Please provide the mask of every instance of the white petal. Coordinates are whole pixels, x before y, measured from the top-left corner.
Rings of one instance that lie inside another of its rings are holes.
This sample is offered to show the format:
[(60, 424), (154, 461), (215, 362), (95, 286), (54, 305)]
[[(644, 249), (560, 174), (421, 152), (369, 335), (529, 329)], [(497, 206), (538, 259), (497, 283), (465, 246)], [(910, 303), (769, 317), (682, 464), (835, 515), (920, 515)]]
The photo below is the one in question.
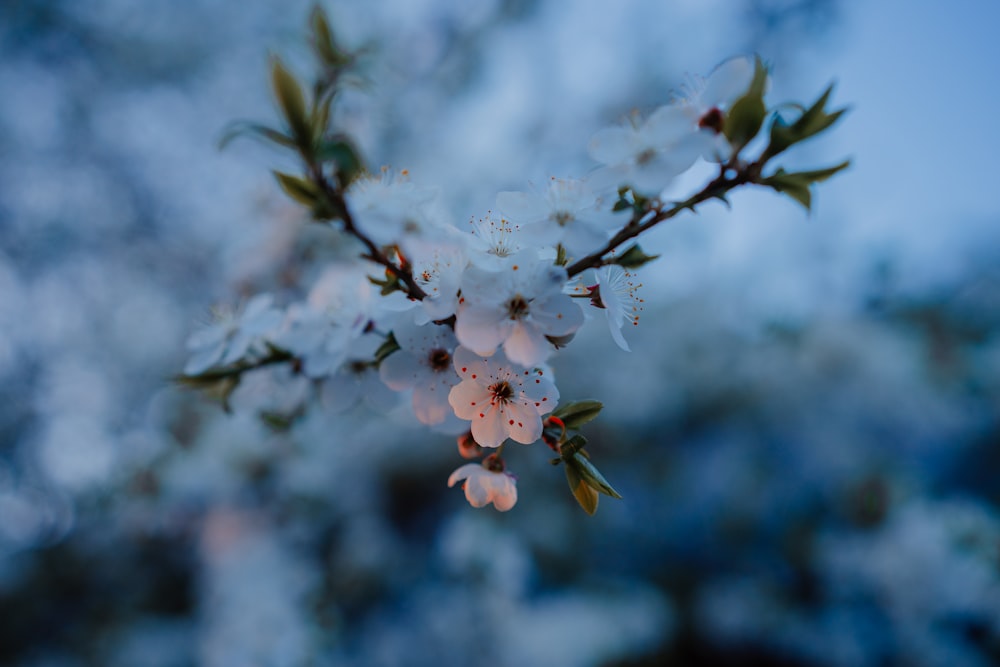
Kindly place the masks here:
[(552, 346), (538, 327), (532, 324), (519, 321), (514, 324), (510, 335), (504, 343), (504, 352), (510, 360), (522, 366), (532, 366), (545, 360), (552, 353)]
[(653, 113), (642, 127), (641, 131), (642, 141), (651, 147), (662, 148), (672, 145), (688, 134), (694, 133), (695, 129), (690, 118), (680, 105), (666, 105), (658, 109)]
[(449, 415), (453, 415), (454, 411), (450, 404), (450, 392), (446, 386), (437, 384), (429, 386), (418, 387), (413, 393), (412, 404), (414, 414), (421, 423), (428, 425), (433, 425), (443, 423)]
[(454, 367), (459, 376), (464, 379), (470, 379), (484, 378), (490, 373), (490, 362), (482, 356), (464, 347), (459, 347), (454, 350), (453, 359)]
[(486, 387), (471, 379), (467, 379), (452, 387), (448, 394), (448, 401), (457, 416), (462, 419), (471, 420), (481, 419), (480, 415), (484, 415), (490, 406), (490, 394)]
[(588, 152), (593, 159), (607, 165), (618, 165), (630, 159), (635, 152), (636, 144), (636, 134), (633, 129), (617, 126), (603, 129), (594, 134), (588, 145)]
[(484, 447), (498, 447), (507, 437), (506, 424), (503, 420), (503, 415), (499, 409), (489, 406), (483, 413), (483, 417), (474, 419), (471, 424), (471, 431), (476, 442)]
[(550, 210), (545, 201), (538, 195), (533, 193), (505, 191), (498, 194), (496, 200), (497, 209), (513, 222), (522, 224), (536, 222), (548, 217)]
[(509, 510), (516, 504), (517, 498), (517, 492), (515, 480), (511, 476), (504, 473), (492, 473), (493, 477), (492, 481), (492, 500), (495, 507), (498, 511), (504, 512)]
[(379, 375), (381, 379), (387, 386), (396, 391), (401, 391), (413, 387), (420, 379), (426, 375), (427, 370), (413, 354), (404, 349), (394, 353), (382, 361), (379, 368)]
[(539, 300), (532, 304), (532, 317), (545, 335), (556, 336), (563, 336), (577, 331), (584, 322), (584, 318), (580, 305), (572, 298), (564, 294), (556, 294), (543, 300)]
[(460, 310), (457, 317), (455, 328), (455, 334), (461, 345), (479, 354), (488, 356), (493, 354), (510, 332), (513, 322), (500, 309), (470, 305)]
[(510, 438), (522, 444), (532, 444), (540, 438), (542, 431), (542, 422), (537, 412), (533, 408), (509, 402), (505, 409), (505, 416), (507, 420), (507, 430)]
[(458, 482), (466, 479), (473, 475), (477, 469), (481, 469), (482, 465), (475, 463), (470, 463), (464, 465), (452, 472), (448, 480), (448, 486), (452, 487)]
[(715, 68), (708, 76), (705, 82), (705, 87), (701, 94), (701, 102), (707, 110), (713, 107), (728, 106), (749, 89), (754, 73), (754, 62), (748, 58), (741, 56), (727, 60)]

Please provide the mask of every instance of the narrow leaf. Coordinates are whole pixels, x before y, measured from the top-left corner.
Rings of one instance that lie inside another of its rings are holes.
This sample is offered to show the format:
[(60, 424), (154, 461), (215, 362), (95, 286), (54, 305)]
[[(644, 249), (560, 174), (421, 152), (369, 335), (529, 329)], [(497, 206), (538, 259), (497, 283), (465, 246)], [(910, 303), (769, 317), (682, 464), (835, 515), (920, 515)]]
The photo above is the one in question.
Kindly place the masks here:
[(651, 256), (644, 253), (637, 243), (627, 249), (624, 253), (611, 259), (609, 263), (632, 269), (637, 268), (659, 257), (659, 255), (655, 255)]
[(310, 181), (277, 171), (272, 171), (283, 191), (291, 198), (299, 203), (311, 208), (315, 206), (319, 197), (319, 193), (314, 184)]
[(767, 70), (759, 56), (755, 59), (755, 69), (753, 78), (749, 88), (745, 94), (736, 100), (728, 112), (723, 127), (723, 132), (733, 147), (734, 153), (737, 153), (759, 133), (767, 114), (767, 110), (763, 98), (766, 89), (767, 75)]
[(562, 420), (567, 429), (574, 430), (597, 417), (604, 405), (596, 400), (588, 399), (574, 402), (561, 406), (552, 414)]
[(567, 464), (565, 468), (567, 480), (572, 493), (580, 506), (592, 517), (596, 512), (599, 500), (598, 493), (591, 488), (588, 484), (584, 482), (578, 471)]
[(226, 148), (231, 141), (242, 136), (251, 136), (290, 148), (296, 148), (295, 140), (278, 131), (263, 125), (244, 121), (238, 121), (228, 125), (219, 141), (219, 150)]
[(295, 78), (284, 66), (279, 58), (272, 57), (272, 85), (277, 99), (298, 146), (302, 148), (311, 145), (312, 134), (308, 121), (304, 96), (301, 87)]
[(621, 495), (613, 488), (593, 464), (579, 452), (573, 455), (572, 460), (567, 460), (567, 468), (575, 468), (583, 480), (596, 491), (617, 499), (621, 499)]

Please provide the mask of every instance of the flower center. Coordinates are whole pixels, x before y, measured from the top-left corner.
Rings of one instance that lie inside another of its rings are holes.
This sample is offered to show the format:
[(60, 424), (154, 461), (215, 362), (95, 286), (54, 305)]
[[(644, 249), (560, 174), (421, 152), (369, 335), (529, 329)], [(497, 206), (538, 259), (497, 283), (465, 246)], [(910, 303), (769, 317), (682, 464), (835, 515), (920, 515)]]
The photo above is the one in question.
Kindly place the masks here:
[(502, 473), (505, 469), (505, 464), (502, 458), (501, 458), (496, 454), (491, 454), (484, 459), (482, 463), (483, 467), (494, 473)]
[(648, 148), (641, 152), (636, 158), (636, 162), (639, 166), (643, 166), (647, 164), (653, 160), (656, 156), (656, 152), (653, 148)]
[(571, 213), (563, 211), (551, 213), (550, 219), (557, 223), (559, 226), (564, 227), (568, 224), (573, 221), (574, 217)]
[(492, 395), (494, 399), (502, 404), (507, 402), (513, 395), (513, 389), (507, 381), (500, 381), (490, 386), (488, 390)]
[(508, 317), (512, 320), (517, 320), (522, 318), (529, 313), (529, 305), (528, 301), (518, 294), (507, 303), (507, 311)]
[(702, 129), (708, 129), (719, 135), (723, 130), (725, 118), (722, 111), (717, 107), (713, 107), (702, 116), (698, 122), (698, 127)]
[(441, 372), (447, 369), (451, 366), (451, 357), (447, 350), (438, 348), (431, 350), (428, 359), (432, 370), (436, 372)]

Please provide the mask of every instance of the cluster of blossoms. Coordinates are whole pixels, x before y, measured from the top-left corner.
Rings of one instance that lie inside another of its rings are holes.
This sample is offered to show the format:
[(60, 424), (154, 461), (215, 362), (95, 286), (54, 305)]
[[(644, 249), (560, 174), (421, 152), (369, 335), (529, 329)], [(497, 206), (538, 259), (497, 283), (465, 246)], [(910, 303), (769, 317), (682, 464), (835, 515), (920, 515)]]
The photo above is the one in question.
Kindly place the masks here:
[[(554, 178), (525, 192), (499, 192), (495, 209), (472, 223), (471, 234), (443, 222), (436, 191), (416, 185), (407, 171), (367, 174), (350, 139), (330, 130), (331, 105), (341, 73), (352, 65), (352, 56), (337, 47), (321, 12), (313, 15), (314, 43), (322, 70), (309, 103), (296, 79), (275, 59), (272, 70), (274, 88), (286, 121), (286, 132), (252, 127), (270, 140), (297, 151), (305, 166), (305, 177), (275, 173), (284, 192), (310, 209), (314, 218), (359, 240), (366, 248), (357, 261), (328, 266), (302, 300), (276, 310), (269, 295), (254, 296), (243, 310), (192, 336), (186, 378), (196, 385), (222, 381), (230, 391), (244, 371), (285, 362), (343, 407), (363, 399), (376, 408), (391, 404), (394, 393), (409, 392), (413, 417), (438, 431), (459, 435), (463, 456), (485, 456), (481, 464), (465, 464), (450, 477), (450, 485), (462, 480), (468, 500), (477, 507), (490, 503), (503, 512), (516, 502), (516, 485), (500, 455), (507, 440), (527, 445), (542, 441), (558, 454), (576, 499), (592, 513), (599, 493), (619, 497), (582, 451), (586, 441), (576, 430), (601, 410), (598, 401), (559, 404), (560, 395), (547, 362), (586, 322), (585, 309), (603, 310), (615, 344), (628, 351), (622, 325), (637, 323), (643, 304), (634, 270), (651, 260), (636, 244), (622, 251), (621, 246), (659, 222), (744, 184), (766, 185), (780, 191), (804, 188), (836, 171), (762, 175), (765, 162), (788, 146), (817, 132), (815, 120), (837, 119), (823, 110), (826, 95), (793, 125), (772, 121), (770, 145), (756, 161), (743, 160), (741, 152), (764, 126), (767, 72), (759, 60), (734, 57), (704, 79), (694, 79), (669, 103), (647, 116), (596, 132), (588, 148), (598, 165), (586, 178)], [(659, 196), (670, 181), (700, 160), (719, 165), (719, 176), (688, 200), (667, 206)]]

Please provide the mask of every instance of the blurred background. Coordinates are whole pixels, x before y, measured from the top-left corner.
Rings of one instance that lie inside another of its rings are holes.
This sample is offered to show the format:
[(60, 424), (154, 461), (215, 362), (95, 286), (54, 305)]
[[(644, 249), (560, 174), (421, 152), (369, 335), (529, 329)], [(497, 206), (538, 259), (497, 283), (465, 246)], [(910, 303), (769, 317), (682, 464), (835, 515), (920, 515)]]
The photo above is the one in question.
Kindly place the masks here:
[[(0, 664), (37, 667), (509, 665), (986, 666), (1000, 661), (1000, 210), (996, 199), (998, 11), (993, 3), (812, 0), (480, 0), (327, 0), (324, 5), (345, 44), (369, 47), (367, 88), (347, 95), (339, 112), (372, 166), (408, 168), (417, 182), (438, 186), (456, 224), (485, 213), (497, 193), (591, 170), (585, 144), (596, 129), (665, 103), (687, 72), (704, 73), (731, 55), (759, 53), (772, 67), (771, 101), (809, 102), (835, 79), (834, 104), (853, 107), (836, 130), (789, 153), (785, 165), (818, 168), (852, 157), (852, 169), (818, 188), (809, 217), (795, 203), (761, 191), (737, 192), (730, 211), (714, 203), (659, 228), (642, 245), (664, 257), (641, 271), (647, 308), (625, 354), (595, 322), (554, 363), (564, 400), (598, 397), (607, 407), (587, 432), (592, 456), (625, 499), (605, 499), (592, 519), (579, 510), (543, 447), (509, 451), (521, 498), (509, 514), (473, 509), (444, 480), (461, 462), (452, 439), (358, 408), (342, 415), (318, 408), (289, 423), (258, 415), (296, 405), (303, 387), (268, 372), (239, 388), (232, 416), (170, 382), (185, 362), (184, 340), (213, 307), (265, 289), (292, 296), (303, 271), (336, 251), (279, 192), (268, 169), (291, 166), (286, 156), (247, 140), (218, 151), (222, 129), (233, 119), (276, 121), (267, 83), (267, 53), (277, 53), (306, 75), (308, 2), (6, 0), (0, 4)], [(707, 173), (696, 168), (676, 189), (697, 190)]]

